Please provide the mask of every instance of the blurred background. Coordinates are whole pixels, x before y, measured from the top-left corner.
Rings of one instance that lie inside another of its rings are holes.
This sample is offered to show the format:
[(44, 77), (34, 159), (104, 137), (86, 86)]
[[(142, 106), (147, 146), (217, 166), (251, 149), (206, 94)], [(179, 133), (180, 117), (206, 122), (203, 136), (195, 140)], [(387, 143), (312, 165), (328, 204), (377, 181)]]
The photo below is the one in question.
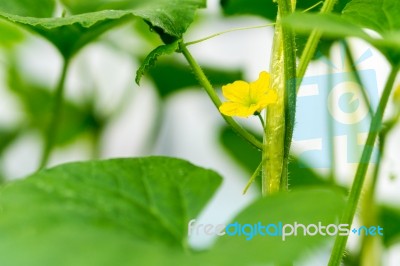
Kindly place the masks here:
[[(109, 32), (82, 50), (73, 60), (67, 77), (65, 102), (60, 133), (57, 139), (57, 147), (51, 157), (49, 166), (82, 160), (161, 155), (183, 158), (195, 164), (215, 170), (224, 177), (223, 186), (197, 222), (220, 224), (226, 223), (241, 209), (260, 195), (256, 184), (246, 195), (242, 195), (242, 190), (260, 161), (260, 154), (228, 129), (206, 94), (198, 85), (183, 57), (179, 54), (161, 58), (155, 67), (145, 74), (140, 87), (134, 83), (136, 71), (147, 54), (162, 43), (143, 21), (136, 20)], [(319, 51), (319, 58), (311, 64), (299, 93), (298, 112), (293, 147), (291, 189), (307, 185), (333, 185), (346, 189), (351, 183), (368, 130), (369, 119), (368, 111), (352, 72), (343, 43), (335, 42), (327, 49)], [(51, 114), (52, 93), (61, 72), (61, 58), (56, 49), (41, 37), (0, 20), (0, 180), (4, 182), (25, 177), (37, 170), (43, 146), (44, 133)], [(272, 26), (228, 33), (189, 47), (192, 53), (202, 66), (217, 90), (223, 85), (239, 79), (254, 81), (261, 70), (269, 70), (273, 32)], [(241, 27), (265, 25), (269, 21), (257, 16), (224, 16), (218, 0), (209, 0), (207, 9), (201, 11), (185, 36), (185, 41), (193, 41), (215, 33)], [(400, 166), (398, 153), (400, 149), (400, 126), (395, 126), (388, 134), (377, 186), (377, 201), (388, 206), (400, 206)], [(351, 39), (348, 42), (361, 78), (366, 85), (372, 108), (377, 103), (389, 70), (388, 63), (376, 50), (359, 40)], [(383, 252), (385, 265), (400, 265), (400, 245), (396, 244)], [(305, 254), (303, 265), (319, 265), (318, 261), (326, 261), (329, 256), (330, 244), (317, 254)], [(261, 136), (261, 128), (256, 118), (238, 120), (248, 129)], [(196, 247), (206, 247), (214, 240), (202, 235), (192, 237), (191, 242)], [(399, 107), (392, 101), (386, 114), (387, 121), (397, 115)], [(350, 249), (359, 249), (358, 239), (350, 239)], [(376, 147), (375, 162), (379, 152)]]

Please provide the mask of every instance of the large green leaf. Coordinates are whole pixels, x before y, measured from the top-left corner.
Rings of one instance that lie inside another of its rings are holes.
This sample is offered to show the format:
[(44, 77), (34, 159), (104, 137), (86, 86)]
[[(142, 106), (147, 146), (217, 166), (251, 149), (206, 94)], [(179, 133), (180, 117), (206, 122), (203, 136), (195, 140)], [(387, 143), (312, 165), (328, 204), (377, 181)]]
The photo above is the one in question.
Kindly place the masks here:
[[(29, 8), (39, 6), (36, 1), (26, 1), (24, 10), (20, 6), (8, 5), (8, 0), (0, 0), (0, 16), (12, 22), (25, 26), (42, 35), (55, 45), (60, 51), (64, 57), (68, 58), (75, 54), (78, 50), (93, 40), (101, 34), (115, 26), (127, 21), (134, 17), (139, 17), (149, 22), (156, 31), (179, 39), (193, 20), (195, 12), (198, 8), (205, 6), (205, 0), (158, 0), (140, 1), (138, 0), (130, 1), (128, 6), (121, 6), (127, 9), (107, 10), (103, 10), (102, 5), (98, 7), (89, 6), (95, 10), (86, 10), (79, 1), (66, 1), (65, 3), (69, 9), (78, 14), (64, 17), (51, 17), (47, 12), (45, 17), (33, 12), (29, 14)], [(54, 9), (48, 2), (46, 6), (49, 9)], [(104, 1), (95, 1), (95, 3), (100, 3)], [(84, 11), (88, 13), (80, 13)]]
[[(313, 236), (308, 235), (304, 237), (302, 228), (298, 230), (297, 236), (287, 237), (284, 242), (280, 235), (275, 236), (255, 234), (254, 226), (260, 223), (265, 226), (272, 224), (278, 225), (280, 223), (294, 225), (295, 222), (306, 226), (320, 223), (324, 226), (334, 223), (340, 214), (345, 202), (343, 193), (332, 190), (318, 189), (314, 188), (294, 191), (290, 193), (284, 193), (258, 200), (232, 220), (232, 223), (237, 223), (243, 225), (251, 225), (245, 229), (247, 234), (232, 236), (225, 235), (217, 242), (215, 246), (210, 252), (203, 255), (206, 259), (205, 265), (267, 265), (272, 264), (287, 265), (297, 260), (304, 255), (317, 249), (328, 240), (333, 240), (332, 237), (317, 234)], [(254, 235), (253, 239), (247, 239), (252, 231)], [(277, 232), (273, 228), (269, 232)], [(322, 261), (320, 265), (327, 264)]]
[(186, 258), (183, 249), (187, 249), (187, 225), (189, 220), (196, 217), (219, 186), (221, 179), (215, 172), (197, 167), (183, 160), (161, 157), (150, 157), (133, 159), (119, 159), (68, 164), (40, 172), (24, 180), (11, 183), (2, 188), (0, 196), (0, 264), (10, 266), (28, 265), (32, 266), (59, 265), (173, 265), (174, 259)]

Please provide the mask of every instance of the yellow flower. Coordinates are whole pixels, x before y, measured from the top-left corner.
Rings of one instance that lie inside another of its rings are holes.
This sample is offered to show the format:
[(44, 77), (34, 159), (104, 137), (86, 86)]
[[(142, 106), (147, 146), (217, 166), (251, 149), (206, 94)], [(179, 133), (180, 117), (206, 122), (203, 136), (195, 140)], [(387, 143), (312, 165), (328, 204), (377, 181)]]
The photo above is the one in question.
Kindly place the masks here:
[(223, 95), (228, 101), (223, 103), (219, 108), (221, 113), (227, 116), (232, 116), (247, 117), (261, 111), (269, 105), (277, 101), (277, 95), (276, 91), (270, 88), (270, 74), (264, 71), (260, 73), (258, 80), (250, 83), (239, 80), (222, 87)]

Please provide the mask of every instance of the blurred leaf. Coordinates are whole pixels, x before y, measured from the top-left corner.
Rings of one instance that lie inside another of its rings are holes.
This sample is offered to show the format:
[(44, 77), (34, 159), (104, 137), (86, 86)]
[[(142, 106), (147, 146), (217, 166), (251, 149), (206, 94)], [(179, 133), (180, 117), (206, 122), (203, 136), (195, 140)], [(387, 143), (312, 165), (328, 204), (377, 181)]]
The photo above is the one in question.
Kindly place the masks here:
[(12, 129), (0, 128), (0, 156), (9, 144), (13, 142), (18, 135), (20, 131), (19, 129)]
[(223, 11), (225, 15), (244, 15), (244, 14), (261, 16), (272, 21), (276, 20), (277, 10), (277, 4), (272, 1), (254, 0), (221, 0), (220, 3)]
[[(193, 20), (195, 12), (198, 8), (205, 6), (205, 0), (155, 0), (141, 1), (137, 0), (121, 2), (122, 6), (128, 9), (108, 10), (103, 10), (104, 4), (112, 1), (95, 1), (91, 3), (90, 1), (64, 1), (67, 6), (75, 15), (64, 17), (50, 17), (54, 11), (54, 7), (53, 2), (44, 2), (43, 8), (52, 12), (43, 13), (44, 17), (34, 12), (37, 5), (37, 1), (19, 0), (15, 0), (19, 5), (9, 5), (7, 0), (0, 0), (0, 16), (12, 22), (25, 26), (46, 38), (56, 46), (64, 57), (68, 58), (72, 56), (81, 48), (109, 29), (131, 19), (132, 16), (139, 17), (149, 22), (155, 30), (159, 30), (168, 35), (180, 38)], [(95, 10), (87, 10), (86, 6), (89, 2), (89, 8), (99, 5)]]
[[(198, 82), (188, 66), (179, 62), (176, 60), (160, 60), (155, 66), (148, 71), (149, 75), (154, 82), (161, 97), (164, 98), (175, 92), (188, 88), (199, 87)], [(205, 66), (203, 69), (209, 79), (214, 86), (220, 86), (231, 82), (235, 80), (243, 79), (243, 75), (241, 71), (237, 70), (227, 70), (219, 68)], [(170, 77), (176, 77), (173, 79)]]
[(18, 128), (0, 128), (0, 184), (2, 184), (6, 179), (4, 173), (1, 159), (3, 154), (8, 147), (18, 136), (22, 129)]
[(400, 2), (397, 0), (352, 0), (345, 8), (343, 11), (343, 17), (357, 25), (374, 30), (381, 33), (400, 30), (400, 22), (399, 18), (400, 14)]
[(15, 0), (11, 1), (7, 0), (0, 0), (0, 9), (1, 13), (5, 12), (11, 14), (23, 17), (30, 17), (45, 18), (50, 17), (53, 15), (55, 8), (55, 0), (41, 0), (39, 5), (36, 0)]
[[(343, 11), (343, 16), (332, 14), (305, 14), (295, 13), (284, 20), (284, 22), (291, 26), (297, 31), (301, 33), (308, 33), (315, 29), (321, 30), (327, 38), (335, 38), (358, 37), (368, 42), (382, 52), (392, 63), (397, 64), (400, 58), (400, 24), (397, 19), (400, 15), (400, 3), (396, 0), (374, 0), (362, 1), (354, 0), (347, 5)], [(373, 29), (382, 36), (378, 38), (373, 38), (364, 32), (364, 28)]]
[(293, 27), (297, 31), (301, 33), (308, 33), (315, 29), (323, 31), (325, 36), (332, 38), (340, 38), (350, 36), (358, 37), (364, 39), (369, 39), (370, 37), (359, 27), (347, 20), (338, 15), (334, 14), (310, 14), (294, 13), (285, 19), (283, 22)]
[(24, 35), (19, 28), (12, 24), (8, 22), (1, 20), (0, 21), (0, 47), (9, 48), (16, 44), (17, 44), (23, 41), (25, 36)]
[[(254, 172), (261, 160), (261, 152), (255, 149), (235, 133), (228, 127), (224, 127), (221, 131), (220, 136), (220, 140), (227, 153), (249, 173), (249, 177)], [(292, 190), (303, 186), (322, 185), (330, 186), (330, 184), (325, 177), (322, 176), (313, 171), (306, 163), (301, 161), (295, 156), (291, 156), (289, 163), (289, 185)], [(258, 177), (258, 183), (262, 182)], [(260, 135), (258, 139), (262, 139)]]
[(122, 159), (68, 164), (40, 172), (24, 180), (14, 182), (2, 188), (0, 196), (1, 213), (0, 226), (0, 264), (10, 266), (28, 265), (32, 266), (55, 265), (63, 266), (114, 265), (189, 265), (189, 261), (183, 264), (178, 264), (179, 260), (187, 256), (183, 249), (187, 249), (187, 225), (189, 220), (196, 217), (215, 192), (221, 182), (221, 178), (215, 172), (197, 167), (183, 160), (161, 157), (148, 157), (150, 158)]
[[(262, 236), (254, 233), (254, 226), (260, 223), (265, 226), (269, 224), (290, 224), (294, 225), (295, 222), (307, 226), (311, 224), (318, 225), (319, 221), (322, 225), (327, 225), (335, 222), (340, 215), (344, 206), (345, 202), (343, 193), (337, 191), (325, 189), (315, 189), (304, 189), (295, 191), (288, 193), (283, 193), (260, 199), (241, 212), (232, 222), (237, 222), (242, 225), (246, 224), (250, 227), (241, 230), (246, 232), (241, 235), (231, 236), (225, 235), (217, 240), (216, 244), (210, 252), (203, 255), (207, 259), (205, 265), (266, 265), (273, 264), (286, 265), (294, 262), (306, 254), (310, 254), (311, 251), (316, 250), (329, 240), (333, 241), (333, 237), (323, 236), (318, 234), (311, 237), (302, 235), (303, 230), (299, 229), (297, 236), (287, 237), (284, 242), (281, 236)], [(248, 234), (253, 232), (254, 236), (251, 240), (246, 240)], [(269, 232), (277, 232), (273, 228), (269, 228)], [(231, 228), (229, 231), (234, 232)]]
[(157, 60), (160, 56), (173, 54), (179, 47), (179, 43), (180, 42), (176, 41), (172, 43), (159, 46), (149, 53), (139, 68), (136, 73), (136, 78), (135, 80), (138, 85), (140, 84), (140, 81), (143, 75), (149, 68), (153, 67)]
[[(54, 96), (50, 89), (44, 87), (36, 84), (30, 80), (22, 79), (15, 68), (10, 68), (9, 73), (8, 82), (10, 90), (17, 96), (20, 101), (26, 116), (27, 126), (38, 130), (46, 137), (47, 128), (52, 115), (53, 108)], [(102, 128), (104, 121), (96, 114), (91, 106), (80, 106), (66, 99), (63, 105), (62, 113), (59, 131), (57, 135), (56, 144), (59, 145), (67, 144), (72, 141), (85, 132), (96, 133)]]
[[(224, 126), (220, 132), (219, 139), (223, 147), (231, 157), (245, 169), (249, 174), (253, 173), (259, 164), (261, 160), (261, 152), (250, 145), (239, 136), (228, 126)], [(258, 139), (262, 139), (262, 136), (260, 134), (256, 134), (252, 132)]]
[[(267, 19), (271, 21), (275, 21), (277, 14), (277, 3), (273, 1), (255, 0), (221, 0), (220, 2), (223, 9), (224, 15), (253, 15), (260, 16)], [(332, 40), (326, 40), (322, 39), (318, 45), (317, 52), (314, 56), (314, 59), (318, 59), (320, 56), (328, 54), (333, 42)], [(297, 56), (301, 55), (307, 41), (308, 37), (308, 31), (307, 34), (297, 35), (296, 38)], [(319, 0), (305, 0), (301, 1), (297, 1), (296, 10), (300, 11), (302, 10), (306, 10), (320, 2)], [(335, 6), (333, 12), (338, 13), (342, 11), (345, 6), (350, 0), (339, 0)], [(315, 12), (319, 12), (322, 5), (321, 4), (308, 11), (311, 13)]]
[[(223, 9), (224, 15), (242, 15), (246, 14), (251, 15), (257, 15), (272, 21), (276, 21), (277, 11), (277, 3), (273, 1), (255, 0), (220, 0), (220, 3)], [(296, 6), (296, 10), (306, 10), (320, 2), (320, 0), (303, 0), (301, 1), (297, 1)], [(334, 12), (339, 13), (342, 11), (345, 6), (351, 0), (338, 0), (338, 2), (334, 8)], [(323, 4), (318, 5), (307, 12), (318, 12)]]
[(128, 9), (133, 9), (141, 3), (139, 1), (131, 0), (117, 0), (119, 1), (111, 0), (61, 0), (65, 7), (73, 14), (79, 14), (92, 12), (105, 10)]
[(380, 207), (379, 208), (379, 225), (383, 228), (384, 232), (383, 237), (383, 241), (386, 246), (389, 246), (397, 243), (400, 239), (400, 209), (388, 206), (382, 206)]
[(398, 64), (400, 57), (400, 2), (397, 0), (352, 0), (343, 11), (342, 17), (355, 24), (363, 28), (371, 29), (379, 33), (384, 38), (376, 40), (366, 40), (371, 42), (371, 44), (375, 46), (394, 64)]

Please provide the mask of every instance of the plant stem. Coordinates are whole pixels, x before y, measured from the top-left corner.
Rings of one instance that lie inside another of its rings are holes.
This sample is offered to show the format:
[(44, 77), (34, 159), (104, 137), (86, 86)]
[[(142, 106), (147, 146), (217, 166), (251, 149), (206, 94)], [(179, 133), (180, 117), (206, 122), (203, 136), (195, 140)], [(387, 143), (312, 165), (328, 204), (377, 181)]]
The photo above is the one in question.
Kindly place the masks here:
[[(340, 224), (347, 224), (351, 227), (360, 197), (369, 163), (372, 154), (375, 141), (381, 128), (384, 112), (396, 78), (399, 67), (393, 67), (389, 75), (382, 95), (375, 115), (374, 116), (371, 121), (370, 130), (367, 139), (355, 177), (343, 215), (340, 221)], [(337, 235), (329, 263), (329, 266), (335, 266), (340, 265), (341, 260), (344, 253), (348, 237), (348, 235), (342, 236)]]
[[(289, 154), (293, 135), (295, 119), (297, 94), (296, 87), (296, 52), (295, 37), (292, 29), (284, 25), (282, 26), (283, 46), (284, 76), (285, 82), (285, 129), (284, 150), (283, 173), (281, 180), (281, 190), (288, 190), (288, 175), (287, 170), (289, 158)], [(279, 12), (282, 18), (289, 15), (295, 10), (296, 0), (278, 0)]]
[(258, 112), (257, 116), (259, 119), (262, 126), (263, 130), (265, 130), (265, 125), (266, 125), (264, 120), (261, 114), (259, 113)]
[[(382, 158), (384, 150), (385, 142), (385, 134), (381, 131), (378, 137), (378, 144), (379, 146), (377, 160), (373, 174), (372, 180), (365, 190), (365, 193), (362, 199), (360, 210), (360, 215), (361, 221), (363, 225), (369, 227), (375, 225), (377, 221), (377, 207), (375, 203), (375, 193), (378, 176), (380, 171)], [(367, 261), (372, 265), (380, 265), (379, 260), (380, 257), (374, 245), (376, 241), (380, 241), (378, 237), (373, 237), (373, 238), (363, 235), (361, 239), (361, 248), (359, 254), (357, 263), (364, 266)]]
[(366, 91), (366, 87), (364, 86), (361, 78), (357, 69), (352, 53), (348, 44), (344, 39), (342, 43), (345, 50), (346, 56), (349, 62), (350, 67), (354, 77), (356, 81), (360, 87), (360, 90), (365, 103), (368, 109), (370, 116), (372, 117), (374, 113), (368, 96)]
[(243, 195), (247, 193), (247, 191), (250, 187), (253, 182), (254, 182), (262, 168), (263, 162), (262, 160), (252, 175), (245, 187), (243, 191)]
[(282, 190), (284, 191), (288, 189), (288, 168), (289, 152), (292, 139), (294, 124), (296, 104), (296, 86), (295, 79), (296, 73), (294, 36), (292, 30), (287, 28), (281, 24), (280, 19), (292, 13), (296, 1), (286, 0), (278, 0), (278, 16), (275, 31), (271, 65), (271, 86), (278, 92), (278, 101), (267, 108), (267, 123), (264, 132), (264, 146), (263, 159), (264, 163), (262, 179), (262, 193), (264, 196), (276, 193)]
[(185, 45), (186, 47), (192, 45), (197, 44), (202, 42), (227, 33), (238, 31), (246, 30), (263, 28), (270, 27), (275, 25), (275, 23), (270, 23), (265, 25), (253, 26), (245, 27), (235, 28), (228, 30), (216, 33), (206, 37), (202, 38), (198, 40), (192, 41), (185, 43)]
[[(315, 31), (312, 31), (308, 39), (300, 59), (297, 71), (297, 90), (298, 90), (301, 84), (303, 78), (306, 72), (307, 68), (315, 53), (317, 46), (322, 35), (322, 32), (318, 30), (313, 30)], [(337, 0), (325, 0), (320, 12), (321, 13), (330, 13), (333, 9), (334, 5), (335, 5)]]
[[(199, 65), (195, 60), (189, 51), (183, 43), (180, 43), (180, 49), (183, 54), (191, 67), (199, 82), (204, 88), (214, 104), (218, 109), (222, 103), (210, 82)], [(260, 150), (262, 150), (263, 146), (261, 142), (257, 140), (257, 138), (241, 127), (235, 120), (230, 117), (221, 114), (225, 121), (231, 126), (234, 131), (246, 140), (255, 147)]]
[[(327, 114), (328, 136), (329, 149), (330, 153), (331, 168), (329, 176), (329, 180), (332, 185), (336, 184), (335, 183), (336, 171), (336, 157), (335, 141), (334, 136), (335, 136), (334, 132), (335, 130), (333, 118), (330, 113), (328, 108), (326, 112)], [(329, 96), (333, 88), (333, 83), (332, 66), (328, 66), (328, 72), (327, 79), (328, 87), (327, 91), (326, 96), (328, 100), (328, 105), (332, 105), (333, 104), (331, 99)]]
[(66, 77), (69, 65), (69, 59), (64, 59), (61, 73), (55, 92), (53, 104), (53, 110), (51, 115), (51, 119), (46, 132), (44, 148), (40, 162), (39, 169), (45, 168), (47, 164), (57, 138), (58, 128), (61, 121), (61, 114), (63, 107), (63, 100), (64, 92)]
[[(264, 149), (262, 155), (263, 166), (262, 173), (262, 195), (265, 196), (276, 193), (280, 191), (281, 181), (283, 169), (284, 148), (285, 126), (285, 99), (285, 83), (283, 69), (284, 62), (283, 59), (283, 48), (281, 24), (277, 23), (275, 30), (273, 42), (270, 71), (271, 79), (271, 86), (277, 93), (277, 100), (274, 104), (267, 107), (266, 116), (266, 126), (264, 132)], [(277, 22), (280, 19), (278, 14)]]

